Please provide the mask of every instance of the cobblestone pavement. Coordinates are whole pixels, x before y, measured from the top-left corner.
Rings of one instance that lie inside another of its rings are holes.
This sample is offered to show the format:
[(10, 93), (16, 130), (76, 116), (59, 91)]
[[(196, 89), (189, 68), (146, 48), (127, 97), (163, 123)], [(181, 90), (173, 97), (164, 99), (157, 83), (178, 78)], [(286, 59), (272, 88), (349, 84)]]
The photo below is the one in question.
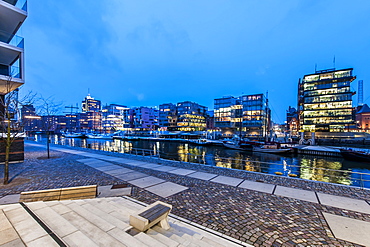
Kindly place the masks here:
[[(370, 215), (289, 198), (215, 183), (178, 175), (122, 164), (122, 166), (164, 179), (190, 188), (187, 190), (166, 198), (162, 198), (145, 190), (133, 186), (132, 198), (151, 204), (158, 199), (174, 205), (173, 214), (177, 215), (209, 228), (256, 246), (360, 246), (352, 243), (337, 239), (333, 235), (324, 218), (322, 212), (330, 213), (370, 222)], [(122, 181), (89, 167), (73, 160), (84, 158), (82, 156), (53, 152), (52, 155), (61, 157), (48, 160), (37, 158), (45, 156), (45, 151), (41, 152), (38, 147), (26, 147), (26, 161), (11, 167), (11, 178), (15, 173), (22, 177), (31, 179), (31, 181), (9, 189), (0, 189), (0, 196), (17, 193), (28, 190), (73, 186), (92, 184), (104, 185), (124, 182)], [(165, 162), (171, 165), (200, 170), (224, 175), (263, 181), (299, 188), (309, 189), (332, 194), (370, 200), (369, 190), (361, 190), (354, 188), (281, 177), (268, 175), (234, 171), (225, 169), (173, 162)], [(108, 153), (83, 149), (82, 151), (106, 154), (128, 158), (128, 155)]]

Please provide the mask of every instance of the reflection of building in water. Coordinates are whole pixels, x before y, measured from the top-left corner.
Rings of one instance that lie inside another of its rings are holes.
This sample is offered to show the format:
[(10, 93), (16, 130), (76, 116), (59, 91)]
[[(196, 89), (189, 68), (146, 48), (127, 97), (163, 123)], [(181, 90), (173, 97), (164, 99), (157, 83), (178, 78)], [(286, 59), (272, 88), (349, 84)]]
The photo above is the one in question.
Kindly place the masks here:
[(311, 160), (302, 158), (301, 163), (301, 167), (300, 171), (301, 175), (300, 177), (304, 179), (319, 181), (334, 183), (337, 183), (349, 185), (351, 184), (350, 174), (346, 174), (346, 171), (337, 171), (342, 168), (342, 164), (337, 161), (329, 161), (322, 159), (316, 159)]

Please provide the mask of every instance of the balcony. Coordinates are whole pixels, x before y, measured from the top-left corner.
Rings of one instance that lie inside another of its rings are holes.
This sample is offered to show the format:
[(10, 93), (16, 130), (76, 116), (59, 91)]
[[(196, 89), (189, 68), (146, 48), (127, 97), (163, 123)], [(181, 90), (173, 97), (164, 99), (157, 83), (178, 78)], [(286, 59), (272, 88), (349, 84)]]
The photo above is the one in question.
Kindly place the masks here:
[(0, 42), (6, 43), (6, 44), (20, 48), (24, 49), (24, 38), (14, 34), (6, 32), (2, 30), (0, 30)]
[(27, 12), (26, 11), (27, 7), (27, 3), (26, 0), (21, 0), (17, 1), (13, 0), (0, 0), (0, 30), (2, 30), (7, 33), (14, 34), (16, 33), (23, 23), (27, 16)]
[(27, 0), (2, 0), (22, 10), (27, 11)]

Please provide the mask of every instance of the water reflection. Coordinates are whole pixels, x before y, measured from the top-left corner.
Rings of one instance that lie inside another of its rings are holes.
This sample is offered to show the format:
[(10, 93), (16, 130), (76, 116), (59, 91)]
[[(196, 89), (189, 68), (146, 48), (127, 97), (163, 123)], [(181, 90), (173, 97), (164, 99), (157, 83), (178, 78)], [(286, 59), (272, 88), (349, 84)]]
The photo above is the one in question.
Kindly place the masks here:
[[(248, 152), (243, 152), (235, 150), (225, 149), (221, 147), (207, 147), (194, 145), (185, 143), (161, 142), (141, 140), (137, 141), (109, 140), (66, 138), (53, 136), (52, 143), (57, 144), (87, 148), (112, 152), (125, 153), (136, 153), (140, 154), (140, 149), (152, 150), (152, 154), (158, 155), (162, 158), (184, 162), (191, 162), (229, 168), (236, 169), (273, 174), (276, 172), (281, 172), (285, 176), (293, 175), (305, 179), (365, 187), (370, 188), (370, 164), (342, 160), (342, 158), (305, 156), (282, 156), (278, 155)], [(45, 141), (45, 138), (36, 135), (35, 141)]]

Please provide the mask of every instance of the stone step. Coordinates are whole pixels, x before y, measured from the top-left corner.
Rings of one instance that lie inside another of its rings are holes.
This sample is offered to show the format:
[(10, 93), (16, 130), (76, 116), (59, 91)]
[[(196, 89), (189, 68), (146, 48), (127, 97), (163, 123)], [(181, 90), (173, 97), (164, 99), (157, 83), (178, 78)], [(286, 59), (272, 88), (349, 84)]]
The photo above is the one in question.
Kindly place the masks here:
[(38, 202), (34, 202), (26, 203), (26, 204), (45, 224), (49, 226), (49, 228), (53, 229), (53, 232), (59, 236), (61, 238), (62, 238), (74, 232), (78, 231), (79, 230), (66, 220), (60, 215), (48, 206), (45, 202), (39, 201)]
[(161, 242), (167, 246), (170, 247), (176, 247), (182, 243), (177, 242), (174, 240), (165, 236), (158, 232), (152, 229), (148, 229), (150, 230), (147, 230), (146, 234), (155, 239)]
[(124, 230), (128, 228), (130, 226), (127, 223), (120, 220), (104, 211), (98, 208), (95, 203), (91, 202), (85, 203), (87, 204), (82, 205), (83, 208), (96, 215), (103, 219), (109, 223), (113, 225), (122, 230)]
[(157, 240), (146, 234), (142, 232), (140, 232), (140, 233), (134, 236), (134, 237), (148, 246), (153, 247), (166, 247), (166, 245)]
[(116, 227), (116, 226), (110, 223), (101, 217), (104, 217), (101, 215), (99, 216), (91, 212), (87, 209), (84, 208), (83, 205), (80, 205), (76, 203), (71, 203), (67, 205), (65, 205), (79, 215), (104, 231), (108, 231)]
[(110, 202), (106, 200), (107, 201), (101, 201), (96, 203), (95, 206), (100, 209), (104, 211), (110, 215), (117, 218), (118, 219), (127, 224), (129, 224), (129, 213), (126, 211), (124, 211), (125, 209), (121, 207), (119, 207), (112, 203), (108, 203)]
[(116, 239), (125, 245), (131, 247), (131, 246), (138, 247), (144, 247), (148, 246), (148, 245), (138, 239), (134, 237), (122, 230), (117, 228), (116, 228), (107, 232), (108, 234)]
[(68, 246), (97, 246), (94, 242), (90, 240), (87, 236), (80, 231), (72, 224), (61, 216), (59, 212), (63, 211), (65, 213), (71, 211), (62, 204), (59, 205), (55, 202), (47, 202), (49, 203), (41, 202), (33, 202), (31, 203), (27, 203), (27, 206), (50, 228), (51, 228), (54, 233), (65, 242), (66, 242)]
[(151, 229), (153, 230), (179, 243), (186, 246), (187, 245), (190, 243), (195, 243), (196, 241), (197, 240), (193, 238), (189, 235), (184, 233), (180, 235), (174, 234), (173, 232), (169, 231), (157, 226), (156, 226)]
[(130, 213), (128, 214), (132, 214), (135, 213), (141, 209), (143, 207), (137, 204), (138, 205), (132, 205), (127, 199), (123, 199), (119, 197), (115, 198), (108, 202), (114, 205), (119, 208), (123, 207), (126, 209), (124, 210)]
[[(95, 245), (100, 246), (127, 246), (122, 243), (113, 237), (109, 235), (103, 230), (94, 224), (89, 221), (90, 219), (89, 220), (85, 218), (78, 213), (72, 210), (75, 208), (75, 205), (70, 204), (72, 211), (69, 212), (62, 215), (63, 218), (68, 221), (72, 224), (77, 228), (92, 241)], [(83, 210), (79, 209), (77, 210), (80, 212)], [(92, 215), (94, 214), (90, 214), (90, 216)], [(82, 214), (86, 215), (85, 213)], [(110, 229), (111, 230), (115, 228)]]
[(0, 246), (7, 244), (7, 245), (20, 246), (25, 246), (22, 242), (17, 232), (13, 226), (9, 221), (2, 209), (0, 209), (0, 237), (1, 235), (0, 242)]

